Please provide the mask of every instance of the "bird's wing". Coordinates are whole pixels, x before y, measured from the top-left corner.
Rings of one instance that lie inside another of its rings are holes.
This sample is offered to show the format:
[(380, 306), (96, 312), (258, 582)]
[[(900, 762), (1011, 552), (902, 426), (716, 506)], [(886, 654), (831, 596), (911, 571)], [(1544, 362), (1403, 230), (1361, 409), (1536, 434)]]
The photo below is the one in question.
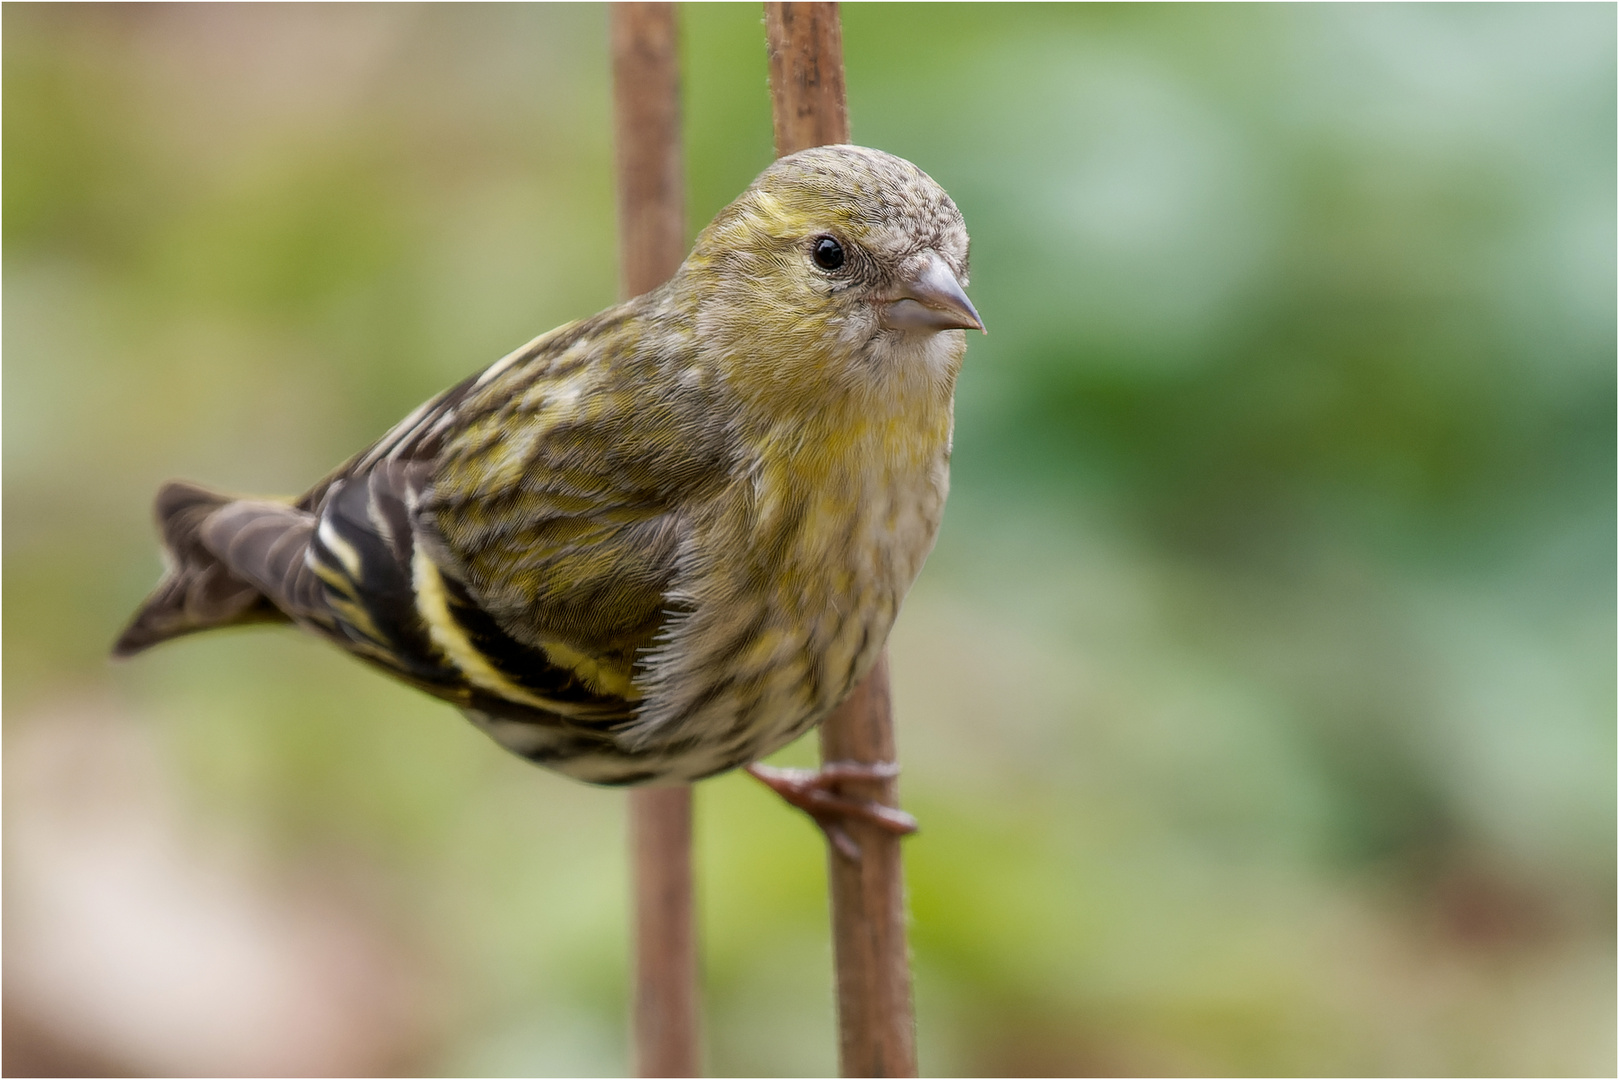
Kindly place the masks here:
[(674, 608), (670, 595), (691, 506), (727, 476), (724, 433), (701, 379), (692, 378), (681, 333), (667, 328), (653, 331), (634, 303), (574, 326), (532, 355), (493, 369), (463, 397), (434, 454), (434, 472), (418, 508), (418, 522), (440, 571), (459, 581), (504, 631), (525, 646), (540, 650), (597, 690), (629, 695), (635, 656), (650, 645)]
[[(236, 553), (229, 565), (303, 623), (423, 688), (473, 709), (611, 727), (630, 719), (640, 696), (633, 682), (634, 665), (677, 606), (670, 596), (690, 501), (725, 474), (720, 437), (699, 384), (678, 378), (682, 351), (663, 336), (663, 349), (646, 348), (634, 309), (621, 308), (548, 334), (431, 401), (293, 505), (244, 503), (219, 523), (209, 546)], [(286, 557), (295, 535), (303, 558)]]
[(321, 500), (312, 508), (271, 501), (233, 500), (211, 514), (201, 529), (203, 543), (233, 575), (253, 585), (289, 617), (411, 683), (463, 704), (470, 691), (466, 678), (434, 648), (428, 628), (417, 611), (411, 571), (414, 546), (408, 506), (429, 471), (424, 464), (385, 459), (362, 470), (323, 481)]

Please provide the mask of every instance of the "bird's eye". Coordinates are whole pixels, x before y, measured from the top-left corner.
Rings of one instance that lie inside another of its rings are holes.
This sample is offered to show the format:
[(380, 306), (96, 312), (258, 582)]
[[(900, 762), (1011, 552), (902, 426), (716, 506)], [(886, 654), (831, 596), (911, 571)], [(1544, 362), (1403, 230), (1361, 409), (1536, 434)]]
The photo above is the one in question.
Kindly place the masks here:
[(843, 266), (845, 261), (845, 253), (841, 244), (834, 238), (830, 236), (821, 236), (814, 244), (812, 251), (812, 256), (816, 264), (824, 270), (833, 271)]

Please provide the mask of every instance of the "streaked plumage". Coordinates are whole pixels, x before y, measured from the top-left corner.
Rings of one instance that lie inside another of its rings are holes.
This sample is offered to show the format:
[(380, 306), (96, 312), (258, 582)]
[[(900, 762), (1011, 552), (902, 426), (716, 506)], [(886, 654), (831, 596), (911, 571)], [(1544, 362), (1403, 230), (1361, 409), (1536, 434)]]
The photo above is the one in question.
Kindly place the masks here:
[(968, 234), (949, 196), (911, 163), (862, 147), (821, 147), (779, 160), (707, 227), (675, 277), (651, 293), (546, 334), (425, 404), (377, 443), (295, 501), (237, 500), (185, 484), (168, 484), (156, 501), (170, 569), (115, 647), (121, 656), (191, 631), (252, 621), (291, 621), (461, 709), (506, 748), (593, 783), (684, 782), (757, 760), (822, 720), (870, 668), (933, 541), (947, 494), (953, 387), (975, 314), (965, 297)]

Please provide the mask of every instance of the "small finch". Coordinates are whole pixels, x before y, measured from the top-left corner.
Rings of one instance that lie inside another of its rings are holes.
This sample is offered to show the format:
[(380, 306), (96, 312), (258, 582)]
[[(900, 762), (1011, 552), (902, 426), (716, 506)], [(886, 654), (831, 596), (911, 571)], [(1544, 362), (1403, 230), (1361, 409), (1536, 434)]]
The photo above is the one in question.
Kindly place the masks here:
[(237, 499), (182, 482), (165, 485), (155, 503), (169, 569), (114, 647), (120, 657), (190, 632), (253, 622), (293, 622), (421, 690), (453, 703), (502, 746), (535, 762), (594, 784), (684, 783), (758, 760), (823, 720), (871, 669), (936, 535), (947, 493), (954, 385), (965, 349), (964, 328), (984, 328), (965, 292), (969, 236), (948, 194), (912, 163), (873, 149), (831, 145), (781, 158), (712, 221), (672, 280), (640, 297), (545, 334), (423, 405), (380, 440), (295, 500)]

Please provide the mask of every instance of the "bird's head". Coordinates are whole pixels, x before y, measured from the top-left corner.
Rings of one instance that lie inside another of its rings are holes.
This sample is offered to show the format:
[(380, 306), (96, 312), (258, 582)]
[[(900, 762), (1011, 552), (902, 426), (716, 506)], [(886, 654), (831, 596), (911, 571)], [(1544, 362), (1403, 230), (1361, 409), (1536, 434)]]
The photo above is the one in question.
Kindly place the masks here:
[(696, 306), (699, 335), (725, 357), (734, 376), (790, 390), (842, 386), (872, 394), (898, 392), (903, 384), (927, 383), (949, 394), (966, 344), (961, 330), (984, 328), (964, 289), (968, 279), (968, 236), (960, 211), (937, 183), (910, 162), (877, 150), (841, 144), (814, 148), (779, 159), (702, 232), (677, 281)]

